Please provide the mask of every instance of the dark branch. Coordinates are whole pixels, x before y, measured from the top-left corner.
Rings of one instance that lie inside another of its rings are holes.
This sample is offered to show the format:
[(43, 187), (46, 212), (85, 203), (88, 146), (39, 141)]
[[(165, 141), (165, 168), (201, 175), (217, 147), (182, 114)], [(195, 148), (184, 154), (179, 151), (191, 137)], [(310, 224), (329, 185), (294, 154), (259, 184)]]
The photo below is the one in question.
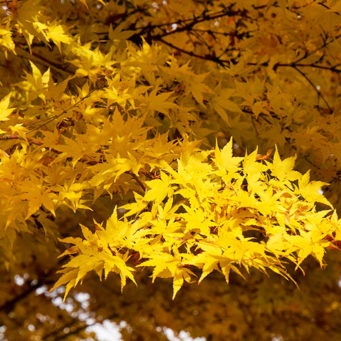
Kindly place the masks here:
[(313, 88), (316, 93), (317, 93), (318, 97), (320, 97), (327, 107), (329, 111), (330, 114), (334, 112), (333, 111), (329, 104), (323, 95), (317, 88), (317, 87), (306, 74), (295, 66), (293, 66), (294, 69), (302, 75)]
[(159, 41), (172, 48), (180, 52), (188, 55), (194, 57), (198, 58), (203, 60), (210, 61), (217, 63), (224, 67), (226, 67), (226, 63), (228, 63), (228, 60), (222, 60), (212, 55), (204, 55), (195, 54), (194, 52), (188, 51), (176, 46), (171, 43), (167, 42), (167, 41), (160, 38)]
[(66, 109), (64, 110), (59, 114), (54, 115), (48, 118), (42, 123), (39, 125), (35, 127), (33, 127), (25, 134), (28, 134), (41, 128), (45, 126), (49, 123), (65, 114), (70, 110), (75, 107), (82, 102), (92, 94), (96, 89), (91, 89), (88, 94)]
[[(85, 323), (81, 326), (65, 334), (58, 336), (53, 339), (55, 341), (63, 340), (67, 338), (72, 335), (76, 335), (87, 328), (91, 327), (99, 323), (96, 320), (94, 323), (88, 324)], [(110, 315), (104, 320), (110, 320), (119, 316), (117, 313), (114, 313)], [(45, 340), (45, 339), (46, 338), (42, 339)]]
[[(37, 289), (42, 286), (54, 283), (54, 281), (50, 280), (38, 280), (35, 284), (32, 280), (28, 285), (29, 285), (23, 292), (11, 299), (7, 301), (2, 305), (0, 307), (0, 311), (2, 311), (8, 314), (12, 311), (13, 311), (15, 307), (18, 302), (24, 299)], [(48, 272), (47, 277), (49, 274)]]
[[(165, 37), (176, 33), (180, 33), (186, 31), (191, 31), (195, 25), (207, 21), (209, 21), (228, 16), (229, 17), (238, 15), (246, 17), (246, 12), (244, 11), (237, 10), (233, 10), (230, 8), (218, 13), (210, 15), (206, 15), (204, 14), (198, 17), (195, 17), (192, 21), (187, 24), (183, 26), (170, 31), (163, 32), (163, 33), (158, 35), (152, 36), (152, 40), (158, 40)], [(179, 25), (179, 23), (175, 22), (177, 23), (172, 23)]]
[(39, 63), (56, 71), (66, 75), (68, 77), (71, 73), (73, 76), (74, 72), (68, 70), (62, 66), (53, 62), (46, 58), (33, 51), (32, 50), (32, 55), (28, 52), (22, 47), (17, 45), (16, 48), (17, 52), (24, 57), (30, 59), (33, 57)]
[(146, 190), (146, 189), (144, 185), (139, 179), (133, 172), (129, 172), (129, 173), (139, 185), (143, 190), (144, 193)]
[(301, 57), (295, 61), (294, 60), (293, 64), (297, 64), (304, 60), (316, 52), (324, 48), (337, 40), (341, 38), (341, 33), (330, 40), (329, 41), (325, 40), (323, 44), (315, 49), (305, 54)]
[(65, 324), (53, 331), (49, 333), (44, 336), (43, 336), (41, 341), (45, 341), (52, 337), (56, 336), (57, 335), (61, 332), (66, 328), (70, 328), (71, 327), (79, 321), (78, 319), (72, 319), (71, 321)]

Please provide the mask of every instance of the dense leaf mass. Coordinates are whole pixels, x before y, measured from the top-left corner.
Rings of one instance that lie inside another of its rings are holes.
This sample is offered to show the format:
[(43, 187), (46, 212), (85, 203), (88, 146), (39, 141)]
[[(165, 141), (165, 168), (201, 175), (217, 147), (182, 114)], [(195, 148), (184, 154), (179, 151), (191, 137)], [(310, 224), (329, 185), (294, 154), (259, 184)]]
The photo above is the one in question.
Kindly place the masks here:
[(341, 222), (338, 216), (340, 212), (341, 170), (341, 6), (338, 0), (309, 1), (135, 0), (5, 0), (0, 7), (0, 250), (1, 267), (0, 308), (0, 338), (7, 340), (79, 340), (98, 337), (88, 327), (104, 320), (120, 321), (123, 340), (166, 340), (165, 328), (212, 340), (301, 340), (341, 339), (339, 294)]

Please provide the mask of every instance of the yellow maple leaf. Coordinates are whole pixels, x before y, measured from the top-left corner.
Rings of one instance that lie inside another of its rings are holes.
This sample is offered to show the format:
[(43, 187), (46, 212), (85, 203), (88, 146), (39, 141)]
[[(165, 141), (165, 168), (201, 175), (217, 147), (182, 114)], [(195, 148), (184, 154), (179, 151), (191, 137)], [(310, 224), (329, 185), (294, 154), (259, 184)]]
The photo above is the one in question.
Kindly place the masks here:
[[(59, 51), (61, 51), (61, 43), (68, 44), (72, 43), (72, 38), (68, 35), (67, 35), (63, 26), (55, 22), (51, 22), (48, 26), (46, 30), (46, 35), (47, 39), (52, 40), (54, 44), (58, 47)], [(86, 1), (84, 0), (84, 1), (86, 5)]]
[(231, 137), (229, 142), (224, 146), (222, 150), (219, 149), (217, 142), (216, 143), (215, 151), (214, 156), (215, 154), (215, 158), (214, 160), (216, 165), (221, 169), (229, 172), (234, 173), (238, 170), (238, 166), (242, 160), (244, 158), (240, 157), (233, 157), (233, 141), (232, 137)]
[(14, 110), (14, 108), (8, 108), (10, 101), (11, 94), (8, 94), (8, 95), (2, 98), (0, 102), (0, 121), (5, 121), (9, 120), (9, 116)]
[(287, 158), (282, 161), (280, 158), (277, 147), (276, 148), (272, 164), (268, 163), (270, 167), (273, 176), (277, 177), (280, 180), (285, 180), (294, 181), (300, 178), (301, 174), (298, 172), (293, 170), (294, 164), (295, 164), (296, 156)]
[(319, 202), (324, 204), (330, 207), (332, 207), (332, 205), (328, 200), (322, 193), (321, 190), (322, 186), (327, 185), (329, 184), (324, 182), (318, 181), (310, 181), (310, 171), (307, 171), (301, 178), (298, 182), (300, 194), (309, 202), (313, 203), (315, 202)]
[[(16, 54), (15, 49), (15, 45), (12, 39), (12, 32), (6, 28), (2, 27), (0, 27), (0, 46), (4, 47), (9, 50), (15, 54)], [(7, 56), (7, 50), (5, 53), (5, 56)]]
[(177, 107), (175, 103), (174, 102), (169, 100), (170, 96), (174, 93), (172, 92), (158, 93), (160, 89), (156, 88), (148, 95), (147, 94), (145, 98), (147, 105), (147, 109), (146, 107), (147, 112), (152, 114), (156, 111), (164, 114), (169, 117), (169, 110)]
[(169, 183), (169, 179), (167, 175), (163, 172), (161, 172), (161, 179), (157, 179), (153, 180), (147, 182), (148, 187), (150, 188), (146, 193), (144, 197), (145, 202), (146, 201), (151, 201), (162, 202), (163, 200), (167, 195), (171, 188), (170, 189)]

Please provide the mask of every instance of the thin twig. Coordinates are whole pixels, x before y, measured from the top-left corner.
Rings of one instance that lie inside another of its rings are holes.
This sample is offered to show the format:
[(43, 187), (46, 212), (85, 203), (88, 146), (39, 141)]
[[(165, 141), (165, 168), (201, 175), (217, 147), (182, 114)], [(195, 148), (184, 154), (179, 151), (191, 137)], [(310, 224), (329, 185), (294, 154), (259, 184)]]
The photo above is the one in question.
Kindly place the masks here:
[(129, 173), (140, 186), (143, 190), (145, 193), (146, 189), (144, 185), (139, 179), (136, 175), (135, 173), (131, 172), (129, 172)]
[(157, 35), (150, 37), (154, 40), (157, 40), (176, 33), (180, 33), (186, 31), (191, 31), (193, 27), (194, 26), (200, 23), (207, 21), (209, 21), (227, 16), (241, 15), (241, 11), (236, 11), (230, 10), (228, 11), (223, 11), (219, 13), (209, 16), (202, 15), (202, 19), (195, 18), (189, 23), (183, 26), (167, 32)]
[(67, 70), (63, 68), (59, 65), (55, 63), (40, 55), (33, 51), (32, 54), (26, 51), (22, 47), (17, 45), (16, 48), (21, 56), (30, 59), (33, 57), (37, 62), (54, 70), (68, 76), (72, 73), (73, 76), (74, 72)]
[(207, 15), (206, 13), (193, 18), (181, 19), (178, 20), (170, 23), (165, 23), (152, 25), (148, 25), (143, 27), (137, 27), (134, 29), (139, 30), (144, 30), (149, 29), (160, 28), (166, 26), (170, 26), (175, 24), (180, 25), (190, 21), (195, 21), (199, 20), (203, 21), (203, 19), (199, 19), (200, 17), (204, 18), (208, 18), (204, 20), (210, 20), (208, 19), (212, 16), (218, 15), (222, 15), (224, 12), (223, 10), (211, 14), (211, 16), (208, 13)]
[(206, 55), (204, 56), (193, 53), (195, 52), (185, 50), (172, 44), (161, 38), (160, 37), (159, 41), (172, 48), (178, 51), (183, 53), (203, 60), (210, 61), (217, 63), (224, 67), (226, 67), (227, 60), (221, 60), (214, 56), (210, 55)]
[(339, 73), (341, 73), (341, 69), (337, 69), (336, 67), (338, 66), (329, 66), (316, 64), (312, 63), (313, 64), (294, 63), (277, 63), (279, 64), (275, 64), (274, 68), (281, 67), (307, 67), (320, 69), (334, 72)]
[(60, 114), (54, 115), (49, 118), (45, 120), (45, 122), (31, 129), (27, 132), (24, 133), (27, 134), (28, 134), (39, 129), (43, 127), (49, 123), (63, 115), (73, 108), (75, 107), (82, 102), (92, 94), (96, 89), (91, 89), (88, 94), (69, 107), (68, 108), (63, 110)]
[[(24, 138), (18, 135), (7, 135), (3, 136), (0, 136), (0, 140), (4, 141), (9, 140), (25, 140)], [(27, 138), (27, 141), (32, 144), (38, 145), (42, 145), (42, 142), (29, 138)]]
[(293, 68), (303, 76), (313, 88), (316, 93), (317, 93), (318, 97), (322, 97), (321, 98), (327, 107), (330, 113), (334, 112), (333, 111), (329, 104), (323, 95), (317, 88), (316, 86), (304, 72), (297, 68), (298, 67), (293, 66)]
[(321, 46), (305, 54), (301, 57), (297, 59), (297, 60), (293, 62), (293, 64), (297, 64), (301, 62), (303, 60), (310, 56), (314, 53), (320, 50), (337, 40), (341, 38), (341, 34), (340, 34), (336, 36), (329, 41), (325, 41)]

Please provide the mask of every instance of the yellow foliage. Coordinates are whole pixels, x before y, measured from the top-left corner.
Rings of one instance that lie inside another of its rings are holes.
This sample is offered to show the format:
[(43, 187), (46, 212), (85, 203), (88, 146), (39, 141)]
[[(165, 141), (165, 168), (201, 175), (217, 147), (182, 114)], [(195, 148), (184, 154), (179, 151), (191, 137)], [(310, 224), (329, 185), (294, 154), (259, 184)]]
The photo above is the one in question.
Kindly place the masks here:
[[(267, 274), (271, 271), (293, 281), (290, 265), (303, 270), (303, 260), (312, 255), (324, 268), (326, 249), (338, 247), (341, 239), (340, 222), (336, 210), (340, 209), (341, 125), (340, 85), (340, 6), (337, 1), (266, 1), (128, 0), (124, 1), (84, 0), (74, 1), (15, 0), (3, 2), (0, 11), (0, 255), (5, 271), (22, 272), (20, 258), (25, 252), (42, 253), (40, 260), (56, 253), (68, 257), (60, 271), (61, 276), (53, 287), (66, 286), (65, 297), (94, 270), (102, 281), (112, 273), (120, 276), (121, 291), (129, 281), (136, 283), (143, 270), (149, 272), (153, 282), (158, 278), (170, 278), (173, 282), (173, 298), (186, 283), (205, 283), (211, 273), (220, 272), (228, 284), (234, 273), (244, 278), (255, 269)], [(110, 214), (104, 214), (103, 223), (79, 224), (74, 230), (66, 228), (60, 220), (67, 208), (75, 216), (97, 214), (95, 202), (107, 197), (111, 200)], [(27, 235), (31, 242), (18, 253), (13, 250)], [(40, 228), (50, 244), (45, 245), (40, 234)], [(47, 271), (39, 269), (32, 279)]]
[[(127, 217), (134, 216), (132, 220), (122, 219), (118, 220), (116, 208), (107, 224), (106, 233), (100, 232), (85, 238), (82, 245), (87, 245), (85, 249), (69, 238), (66, 242), (74, 244), (79, 248), (79, 254), (65, 265), (67, 279), (70, 269), (76, 268), (99, 269), (91, 262), (77, 262), (78, 257), (82, 257), (90, 252), (97, 259), (101, 259), (102, 249), (106, 248), (128, 260), (130, 254), (139, 254), (141, 261), (139, 267), (153, 267), (152, 279), (159, 277), (173, 277), (174, 297), (185, 281), (192, 282), (195, 276), (192, 267), (202, 270), (199, 283), (214, 270), (222, 271), (228, 283), (230, 269), (242, 275), (238, 267), (243, 267), (248, 273), (251, 267), (265, 272), (269, 269), (289, 278), (283, 263), (286, 258), (298, 265), (309, 255), (314, 256), (321, 264), (325, 248), (331, 244), (325, 237), (337, 232), (336, 226), (331, 222), (332, 216), (330, 210), (316, 211), (316, 204), (320, 202), (332, 207), (319, 191), (321, 187), (321, 182), (310, 182), (308, 175), (293, 171), (293, 158), (288, 158), (281, 161), (276, 150), (274, 162), (256, 160), (257, 151), (243, 157), (233, 157), (232, 140), (220, 150), (217, 146), (214, 153), (215, 157), (211, 160), (207, 151), (195, 152), (179, 159), (177, 170), (170, 166), (164, 167), (156, 179), (146, 182), (147, 188), (144, 194), (135, 196), (136, 202), (124, 206)], [(122, 288), (126, 282), (126, 276), (133, 280), (133, 275), (122, 265), (120, 269)], [(80, 275), (73, 284), (76, 285)], [(294, 182), (298, 180), (298, 187)]]

